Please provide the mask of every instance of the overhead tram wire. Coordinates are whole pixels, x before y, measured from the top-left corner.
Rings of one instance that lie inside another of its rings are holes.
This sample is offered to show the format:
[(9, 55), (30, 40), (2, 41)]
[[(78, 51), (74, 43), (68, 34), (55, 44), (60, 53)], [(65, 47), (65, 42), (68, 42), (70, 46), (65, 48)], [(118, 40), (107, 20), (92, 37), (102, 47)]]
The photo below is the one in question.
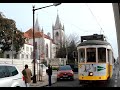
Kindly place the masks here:
[[(92, 12), (90, 8), (89, 8), (87, 4), (86, 5), (89, 9), (91, 13), (93, 16), (94, 17), (95, 17), (95, 18), (97, 22), (97, 23), (101, 29), (100, 31), (100, 35), (102, 31), (104, 32), (102, 28), (98, 22), (96, 18)], [(82, 32), (88, 32), (90, 30), (87, 30), (80, 28), (77, 26), (73, 24), (68, 22), (68, 24), (70, 24), (80, 30), (82, 30)], [(46, 10), (42, 10), (43, 12), (48, 13)], [(53, 20), (51, 19), (52, 17), (51, 16), (53, 15), (49, 15), (50, 18), (49, 19)], [(64, 20), (59, 17), (63, 22)]]
[[(73, 26), (80, 30), (82, 30), (82, 32), (89, 32), (89, 30), (86, 30), (79, 27), (69, 22), (65, 23)], [(51, 14), (45, 10), (42, 11), (48, 14)], [(51, 18), (52, 15), (49, 15), (50, 18), (48, 19), (52, 20), (52, 16)], [(59, 17), (63, 22), (64, 20), (63, 19)], [(94, 32), (94, 31), (93, 30), (93, 32)]]
[(90, 8), (89, 7), (85, 2), (86, 5), (89, 9), (91, 13), (95, 19), (101, 30), (100, 31), (100, 35), (102, 30), (105, 37), (105, 38), (108, 42), (108, 39), (110, 41), (106, 35), (105, 35), (104, 31), (97, 20), (97, 19)]
[(88, 8), (92, 15), (95, 19), (100, 28), (100, 35), (103, 30), (103, 34), (104, 32), (104, 31), (99, 23), (97, 19), (88, 5), (85, 3), (85, 4)]
[[(87, 30), (83, 29), (76, 25), (72, 23), (68, 22), (65, 24), (68, 24), (72, 26), (73, 26), (79, 30), (82, 30), (82, 32), (89, 32), (89, 30)], [(64, 20), (63, 19), (59, 17), (63, 22)], [(96, 30), (92, 31), (93, 32)]]

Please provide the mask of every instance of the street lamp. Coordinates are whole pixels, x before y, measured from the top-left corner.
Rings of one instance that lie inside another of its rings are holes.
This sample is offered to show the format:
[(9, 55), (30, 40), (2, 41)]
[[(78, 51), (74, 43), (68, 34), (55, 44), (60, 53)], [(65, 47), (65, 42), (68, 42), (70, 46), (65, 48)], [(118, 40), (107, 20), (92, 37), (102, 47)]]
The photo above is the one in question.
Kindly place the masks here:
[(14, 53), (13, 55), (13, 50), (14, 44), (13, 46), (14, 34), (14, 29), (13, 31), (12, 34), (13, 32), (12, 39), (12, 49), (11, 47), (12, 51), (12, 65), (13, 63), (13, 57)]
[(67, 40), (66, 42), (66, 62), (68, 65), (68, 50), (67, 47), (68, 49), (67, 44)]
[(37, 10), (49, 7), (53, 6), (57, 6), (61, 4), (62, 3), (53, 3), (53, 5), (45, 6), (46, 7), (36, 8), (35, 10), (35, 6), (33, 6), (33, 11), (32, 9), (33, 13), (33, 57), (34, 69), (33, 82), (34, 83), (36, 83), (36, 79), (35, 70), (35, 58), (36, 60), (35, 55), (35, 43), (34, 30), (34, 20), (35, 16), (34, 16), (36, 9)]

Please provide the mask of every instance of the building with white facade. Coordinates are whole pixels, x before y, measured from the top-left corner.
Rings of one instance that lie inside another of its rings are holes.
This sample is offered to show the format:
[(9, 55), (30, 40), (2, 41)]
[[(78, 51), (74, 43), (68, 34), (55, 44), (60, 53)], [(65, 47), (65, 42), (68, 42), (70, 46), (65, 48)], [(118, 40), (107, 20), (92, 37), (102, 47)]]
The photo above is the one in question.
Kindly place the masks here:
[(32, 59), (33, 45), (25, 43), (19, 52), (17, 53), (14, 51), (6, 51), (4, 54), (4, 58), (17, 59)]
[[(38, 22), (38, 18), (36, 19), (34, 31), (35, 37), (35, 42), (36, 48), (35, 46), (36, 51), (35, 49), (36, 53), (35, 54), (36, 60), (40, 60), (40, 62), (46, 62), (44, 63), (48, 64), (50, 59), (52, 59), (56, 58), (56, 49), (60, 47), (60, 45), (63, 45), (65, 41), (65, 37), (64, 26), (62, 26), (60, 21), (59, 18), (58, 13), (57, 16), (56, 20), (55, 25), (53, 25), (52, 24), (53, 38), (52, 40), (51, 35), (49, 32), (46, 34), (44, 34), (44, 32), (43, 28), (41, 29)], [(26, 39), (25, 38), (25, 43), (24, 45), (18, 53), (16, 55), (16, 52), (14, 51), (5, 52), (4, 55), (5, 58), (21, 59), (33, 59), (33, 30), (31, 27), (30, 29), (25, 32), (24, 31), (24, 36)]]

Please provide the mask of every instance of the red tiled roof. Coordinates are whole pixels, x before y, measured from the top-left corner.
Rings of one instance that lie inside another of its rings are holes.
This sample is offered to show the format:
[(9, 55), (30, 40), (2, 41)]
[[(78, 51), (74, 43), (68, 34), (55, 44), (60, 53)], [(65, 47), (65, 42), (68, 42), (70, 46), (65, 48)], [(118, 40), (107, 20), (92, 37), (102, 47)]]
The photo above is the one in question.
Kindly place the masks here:
[[(30, 29), (24, 33), (24, 37), (32, 39), (30, 38), (33, 38), (33, 33), (32, 29)], [(43, 36), (43, 32), (39, 32), (35, 30), (35, 38), (41, 38)], [(51, 39), (48, 35), (44, 34), (44, 38), (51, 40), (54, 45), (56, 43), (52, 40), (54, 39)]]
[(30, 38), (28, 34), (26, 33), (24, 33), (24, 37), (29, 38)]
[[(33, 38), (33, 31), (34, 30), (30, 29), (24, 33), (24, 36), (27, 38)], [(42, 32), (36, 32), (35, 30), (34, 34), (35, 38), (39, 38), (42, 37)]]
[(51, 41), (51, 38), (47, 35), (44, 34), (44, 38), (50, 39)]
[(24, 33), (24, 37), (27, 38), (32, 38), (32, 29), (30, 29)]

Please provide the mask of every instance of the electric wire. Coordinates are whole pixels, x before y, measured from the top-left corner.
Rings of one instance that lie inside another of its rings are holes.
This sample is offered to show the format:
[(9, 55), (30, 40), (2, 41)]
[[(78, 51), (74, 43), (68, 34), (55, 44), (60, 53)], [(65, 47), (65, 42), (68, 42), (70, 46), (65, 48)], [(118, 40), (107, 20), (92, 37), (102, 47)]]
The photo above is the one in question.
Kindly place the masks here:
[(104, 32), (102, 28), (97, 19), (88, 5), (85, 3), (85, 4), (88, 8), (92, 15), (95, 19), (100, 28), (100, 35), (102, 30), (104, 34)]

